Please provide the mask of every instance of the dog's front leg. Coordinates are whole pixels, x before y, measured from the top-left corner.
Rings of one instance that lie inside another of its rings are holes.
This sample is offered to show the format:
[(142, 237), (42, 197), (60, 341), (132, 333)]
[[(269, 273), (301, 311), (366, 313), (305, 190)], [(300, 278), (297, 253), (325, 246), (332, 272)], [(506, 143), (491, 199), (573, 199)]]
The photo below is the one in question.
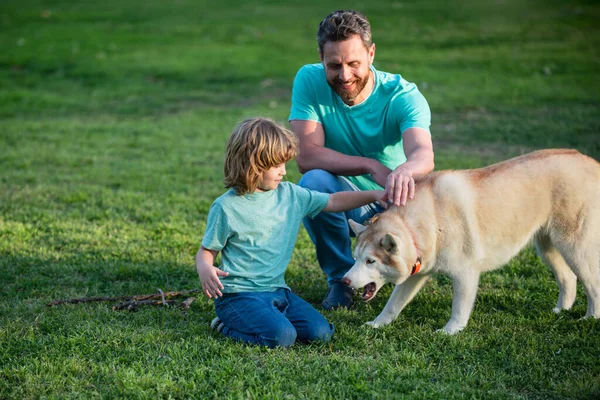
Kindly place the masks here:
[(429, 277), (429, 275), (421, 275), (417, 274), (410, 277), (403, 283), (396, 285), (386, 305), (381, 313), (377, 316), (375, 320), (365, 323), (375, 328), (376, 328), (390, 324), (399, 314), (403, 309), (414, 297), (422, 287)]
[(463, 274), (453, 277), (453, 291), (452, 314), (450, 319), (442, 331), (449, 334), (455, 334), (465, 328), (467, 324), (471, 314), (477, 292), (479, 280), (479, 272), (472, 270), (464, 270)]

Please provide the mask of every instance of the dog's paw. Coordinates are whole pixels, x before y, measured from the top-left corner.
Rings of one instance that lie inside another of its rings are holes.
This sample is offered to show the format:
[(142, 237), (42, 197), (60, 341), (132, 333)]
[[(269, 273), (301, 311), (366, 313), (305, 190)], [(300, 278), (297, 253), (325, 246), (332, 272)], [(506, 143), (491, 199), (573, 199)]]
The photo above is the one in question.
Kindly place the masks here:
[(442, 333), (448, 335), (454, 335), (463, 330), (464, 328), (464, 326), (458, 326), (446, 325), (444, 328), (440, 329), (439, 329), (435, 332)]
[(380, 327), (381, 325), (377, 323), (377, 320), (372, 320), (374, 321), (370, 321), (363, 324), (364, 326), (368, 326), (376, 329)]
[(376, 318), (375, 320), (365, 323), (365, 325), (367, 325), (371, 327), (376, 329), (387, 325), (392, 321), (387, 321), (383, 319), (379, 318)]
[(375, 320), (365, 323), (365, 325), (369, 325), (373, 328), (379, 328), (390, 324), (390, 323), (394, 320), (386, 316), (382, 317), (380, 314), (379, 316), (375, 318)]

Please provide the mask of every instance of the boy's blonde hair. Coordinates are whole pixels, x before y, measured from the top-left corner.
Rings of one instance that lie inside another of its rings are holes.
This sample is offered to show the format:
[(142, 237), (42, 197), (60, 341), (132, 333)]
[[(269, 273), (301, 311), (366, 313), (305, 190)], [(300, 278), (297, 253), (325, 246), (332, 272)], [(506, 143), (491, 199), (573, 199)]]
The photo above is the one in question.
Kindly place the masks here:
[(261, 173), (273, 167), (295, 158), (298, 152), (298, 139), (294, 134), (271, 119), (259, 117), (245, 119), (236, 126), (227, 143), (224, 167), (224, 183), (227, 188), (233, 188), (238, 196), (253, 192), (257, 189)]

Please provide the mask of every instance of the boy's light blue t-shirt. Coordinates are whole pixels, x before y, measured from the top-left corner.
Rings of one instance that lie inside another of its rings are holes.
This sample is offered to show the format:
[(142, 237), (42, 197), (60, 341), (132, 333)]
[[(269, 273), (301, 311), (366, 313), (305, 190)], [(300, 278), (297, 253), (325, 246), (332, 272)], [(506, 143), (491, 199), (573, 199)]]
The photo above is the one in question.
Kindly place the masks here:
[[(325, 132), (325, 147), (347, 155), (376, 159), (392, 170), (406, 161), (402, 141), (402, 132), (409, 128), (416, 127), (429, 131), (431, 119), (429, 105), (414, 83), (408, 82), (399, 75), (378, 71), (371, 65), (375, 80), (373, 92), (366, 100), (355, 106), (347, 106), (327, 83), (323, 64), (310, 64), (302, 67), (297, 74), (293, 84), (292, 103), (289, 120), (311, 120), (321, 123)], [(369, 175), (346, 177), (361, 190), (382, 189)]]
[(202, 242), (203, 248), (222, 252), (222, 262), (220, 269), (230, 274), (225, 277), (220, 277), (225, 293), (245, 292), (274, 291), (280, 288), (288, 288), (284, 280), (284, 274), (291, 257), (302, 219), (307, 216), (313, 218), (326, 206), (330, 195), (306, 189), (288, 182), (281, 182), (275, 190), (238, 196), (233, 188), (215, 200), (209, 211), (206, 228)]

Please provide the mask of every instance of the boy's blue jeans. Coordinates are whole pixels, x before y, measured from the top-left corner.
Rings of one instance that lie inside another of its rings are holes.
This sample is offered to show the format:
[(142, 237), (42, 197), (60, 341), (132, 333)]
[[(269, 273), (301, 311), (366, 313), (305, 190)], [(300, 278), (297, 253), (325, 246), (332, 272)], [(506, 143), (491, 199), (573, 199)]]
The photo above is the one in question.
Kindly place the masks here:
[(220, 333), (231, 338), (253, 344), (271, 347), (290, 347), (295, 341), (306, 342), (320, 340), (329, 342), (334, 332), (334, 327), (310, 304), (287, 289), (279, 289), (273, 292), (252, 292), (228, 293), (215, 300), (215, 307), (216, 313), (225, 326)]
[[(317, 259), (321, 268), (328, 277), (329, 284), (340, 280), (354, 264), (351, 246), (351, 235), (355, 236), (348, 225), (348, 219), (352, 219), (358, 223), (362, 223), (375, 215), (384, 211), (383, 207), (376, 202), (362, 207), (348, 211), (336, 213), (322, 212), (312, 219), (306, 217), (303, 221), (305, 227), (316, 248)], [(313, 190), (326, 193), (334, 193), (342, 191), (356, 191), (360, 190), (348, 180), (324, 170), (317, 169), (306, 172), (299, 181), (297, 185)]]

